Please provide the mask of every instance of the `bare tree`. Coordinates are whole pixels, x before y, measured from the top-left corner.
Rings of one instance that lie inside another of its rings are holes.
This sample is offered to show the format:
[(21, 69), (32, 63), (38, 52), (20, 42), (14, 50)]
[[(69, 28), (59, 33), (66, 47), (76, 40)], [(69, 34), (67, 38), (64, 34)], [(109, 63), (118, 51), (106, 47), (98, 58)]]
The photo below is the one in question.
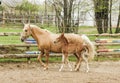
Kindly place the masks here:
[(119, 4), (119, 13), (118, 18), (117, 25), (115, 33), (120, 33), (120, 26), (119, 28), (120, 22), (120, 2)]
[(111, 17), (112, 9), (112, 0), (110, 0), (110, 10), (109, 8), (110, 15), (109, 19), (110, 31), (111, 35), (112, 33), (112, 22), (110, 21), (112, 21)]
[(55, 0), (51, 1), (51, 0), (50, 1), (53, 5), (55, 9), (57, 20), (58, 18), (58, 27), (60, 31), (58, 32), (66, 32), (64, 33), (74, 32), (72, 27), (71, 26), (71, 18), (72, 14), (71, 16), (73, 9), (73, 2), (76, 0)]
[(97, 30), (99, 34), (104, 33), (106, 33), (108, 30), (108, 18), (109, 4), (109, 0), (92, 0), (94, 1), (94, 5), (95, 17), (97, 28)]

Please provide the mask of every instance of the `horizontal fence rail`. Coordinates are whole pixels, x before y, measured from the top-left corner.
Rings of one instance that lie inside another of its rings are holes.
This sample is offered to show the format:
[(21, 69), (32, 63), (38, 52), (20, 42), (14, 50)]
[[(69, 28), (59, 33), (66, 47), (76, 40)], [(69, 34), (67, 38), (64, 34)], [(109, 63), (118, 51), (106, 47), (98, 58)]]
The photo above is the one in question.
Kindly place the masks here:
[(105, 56), (116, 55), (120, 55), (120, 52), (100, 52), (96, 54), (98, 55), (96, 56), (102, 56), (107, 55)]
[(20, 36), (21, 33), (15, 32), (3, 32), (5, 33), (0, 33), (0, 36)]
[(120, 45), (120, 43), (96, 43), (93, 45), (98, 46), (116, 46)]
[(86, 34), (89, 36), (94, 36), (98, 37), (103, 36), (114, 36), (112, 37), (116, 36), (120, 36), (120, 33), (116, 34)]
[[(0, 58), (38, 58), (36, 57), (40, 54), (0, 54)], [(54, 57), (57, 56), (58, 57), (63, 55), (60, 53), (50, 53), (50, 57)]]
[(36, 47), (38, 45), (36, 44), (10, 44), (6, 45), (0, 44), (0, 47)]

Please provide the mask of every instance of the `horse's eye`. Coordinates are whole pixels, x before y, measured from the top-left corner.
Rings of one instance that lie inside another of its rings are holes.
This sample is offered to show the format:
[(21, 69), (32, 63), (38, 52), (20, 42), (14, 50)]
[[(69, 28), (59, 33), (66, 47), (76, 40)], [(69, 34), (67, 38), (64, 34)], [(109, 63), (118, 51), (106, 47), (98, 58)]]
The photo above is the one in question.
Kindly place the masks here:
[(24, 31), (27, 32), (27, 30)]

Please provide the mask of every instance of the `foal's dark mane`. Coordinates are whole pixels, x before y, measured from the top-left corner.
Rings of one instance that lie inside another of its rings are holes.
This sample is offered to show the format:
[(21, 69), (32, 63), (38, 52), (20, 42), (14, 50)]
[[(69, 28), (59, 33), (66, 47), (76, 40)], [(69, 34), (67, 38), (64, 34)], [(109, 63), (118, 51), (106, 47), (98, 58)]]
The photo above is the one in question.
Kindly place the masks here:
[(66, 37), (64, 36), (62, 36), (63, 41), (65, 45), (68, 45), (69, 43)]

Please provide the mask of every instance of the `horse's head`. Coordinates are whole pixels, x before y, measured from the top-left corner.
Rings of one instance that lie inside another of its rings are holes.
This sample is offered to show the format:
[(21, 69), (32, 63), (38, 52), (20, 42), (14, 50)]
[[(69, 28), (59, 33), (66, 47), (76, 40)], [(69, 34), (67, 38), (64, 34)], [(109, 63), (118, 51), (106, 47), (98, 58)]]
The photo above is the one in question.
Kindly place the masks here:
[(63, 33), (57, 38), (56, 39), (54, 42), (55, 43), (59, 43), (60, 42), (65, 44), (69, 42), (68, 41), (66, 37), (65, 38), (64, 33)]
[(60, 42), (62, 39), (62, 35), (61, 35), (57, 38), (56, 39), (54, 42), (55, 44)]
[(21, 37), (20, 38), (22, 42), (26, 39), (32, 34), (30, 24), (24, 24), (23, 32), (21, 33)]

